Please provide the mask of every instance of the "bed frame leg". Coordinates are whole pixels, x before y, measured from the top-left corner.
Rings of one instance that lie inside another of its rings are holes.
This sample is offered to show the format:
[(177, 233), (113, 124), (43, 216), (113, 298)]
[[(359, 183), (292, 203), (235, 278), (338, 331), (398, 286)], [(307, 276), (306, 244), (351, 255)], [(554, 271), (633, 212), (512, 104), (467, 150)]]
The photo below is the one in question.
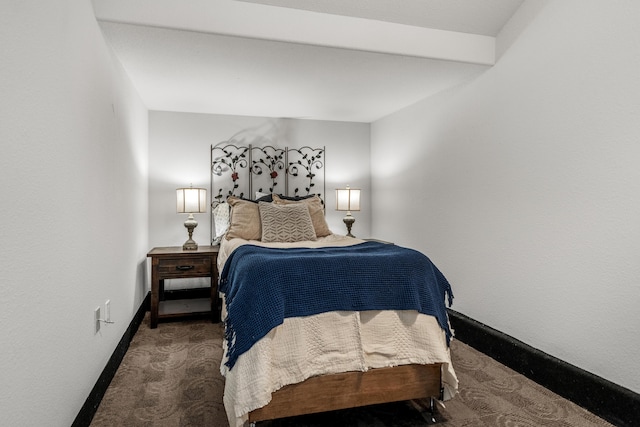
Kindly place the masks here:
[(433, 397), (429, 397), (428, 404), (426, 398), (423, 399), (413, 400), (410, 401), (414, 408), (419, 411), (420, 414), (424, 419), (427, 423), (427, 425), (436, 424), (435, 415), (435, 400)]
[(432, 397), (430, 397), (429, 400), (429, 411), (431, 415), (431, 423), (435, 423), (436, 422), (435, 417), (435, 399)]

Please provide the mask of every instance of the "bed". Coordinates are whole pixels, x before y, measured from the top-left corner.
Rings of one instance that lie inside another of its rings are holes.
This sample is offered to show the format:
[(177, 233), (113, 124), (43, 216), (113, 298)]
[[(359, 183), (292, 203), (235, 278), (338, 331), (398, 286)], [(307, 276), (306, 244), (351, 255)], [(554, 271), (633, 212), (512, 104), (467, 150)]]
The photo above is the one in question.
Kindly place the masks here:
[[(235, 427), (277, 418), (402, 400), (429, 399), (448, 400), (457, 393), (457, 379), (450, 359), (449, 344), (452, 337), (445, 311), (445, 298), (451, 303), (451, 290), (445, 278), (426, 256), (407, 248), (333, 234), (324, 221), (324, 202), (323, 167), (324, 149), (294, 149), (299, 158), (290, 157), (290, 150), (226, 144), (212, 146), (212, 194), (219, 195), (212, 204), (212, 243), (220, 243), (218, 266), (225, 324), (224, 356), (220, 369), (225, 378), (224, 404), (230, 426)], [(306, 181), (299, 185), (287, 183), (288, 179), (301, 176)], [(226, 190), (221, 183), (225, 174), (231, 179)], [(254, 186), (252, 180), (266, 176), (267, 181)], [(429, 276), (430, 285), (422, 283), (422, 276)], [(323, 180), (313, 182), (320, 175)]]

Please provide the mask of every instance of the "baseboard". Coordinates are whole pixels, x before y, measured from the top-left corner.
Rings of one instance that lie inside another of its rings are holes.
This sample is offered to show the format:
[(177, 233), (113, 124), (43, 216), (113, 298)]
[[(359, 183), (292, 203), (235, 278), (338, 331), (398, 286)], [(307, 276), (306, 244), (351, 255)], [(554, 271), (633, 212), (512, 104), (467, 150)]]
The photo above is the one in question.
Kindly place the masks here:
[(71, 427), (89, 427), (94, 416), (104, 395), (129, 347), (131, 341), (143, 320), (146, 312), (150, 306), (150, 294), (147, 295), (139, 308), (113, 353), (108, 362), (74, 421)]
[(620, 427), (628, 427), (637, 426), (640, 419), (640, 395), (602, 378), (540, 351), (518, 340), (453, 310), (449, 310), (450, 323), (455, 332), (456, 338), (552, 391), (586, 409), (613, 424)]

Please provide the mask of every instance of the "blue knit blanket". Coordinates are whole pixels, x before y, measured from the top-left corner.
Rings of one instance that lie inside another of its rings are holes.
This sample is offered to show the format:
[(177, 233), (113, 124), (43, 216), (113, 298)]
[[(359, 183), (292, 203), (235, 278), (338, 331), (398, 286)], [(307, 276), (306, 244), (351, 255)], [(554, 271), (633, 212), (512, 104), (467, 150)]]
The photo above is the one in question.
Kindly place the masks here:
[(347, 247), (297, 248), (268, 248), (251, 245), (243, 245), (234, 250), (225, 263), (220, 279), (220, 291), (225, 294), (227, 312), (225, 337), (228, 345), (228, 367), (232, 368), (240, 355), (247, 351), (273, 328), (283, 323), (285, 318), (313, 315), (331, 311), (412, 310), (434, 316), (446, 334), (448, 344), (451, 337), (445, 305), (445, 296), (451, 306), (453, 295), (448, 281), (426, 256), (414, 250), (398, 246), (376, 242), (367, 242)]

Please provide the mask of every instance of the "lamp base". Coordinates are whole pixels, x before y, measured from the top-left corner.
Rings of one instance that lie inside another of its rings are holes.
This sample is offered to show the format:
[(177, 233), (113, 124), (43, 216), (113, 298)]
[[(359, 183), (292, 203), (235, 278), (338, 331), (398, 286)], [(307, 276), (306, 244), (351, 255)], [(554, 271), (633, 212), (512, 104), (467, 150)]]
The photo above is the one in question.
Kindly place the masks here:
[(198, 245), (193, 239), (189, 239), (182, 245), (183, 250), (196, 250), (198, 249)]
[(194, 219), (193, 214), (190, 214), (187, 220), (185, 221), (184, 225), (187, 229), (189, 238), (183, 245), (183, 250), (198, 250), (198, 245), (192, 238), (193, 231), (198, 225), (197, 221)]
[(351, 230), (352, 226), (355, 221), (355, 218), (348, 211), (348, 214), (343, 218), (343, 222), (345, 223), (347, 228), (347, 232), (346, 236), (351, 237), (355, 237), (355, 236), (351, 234)]

